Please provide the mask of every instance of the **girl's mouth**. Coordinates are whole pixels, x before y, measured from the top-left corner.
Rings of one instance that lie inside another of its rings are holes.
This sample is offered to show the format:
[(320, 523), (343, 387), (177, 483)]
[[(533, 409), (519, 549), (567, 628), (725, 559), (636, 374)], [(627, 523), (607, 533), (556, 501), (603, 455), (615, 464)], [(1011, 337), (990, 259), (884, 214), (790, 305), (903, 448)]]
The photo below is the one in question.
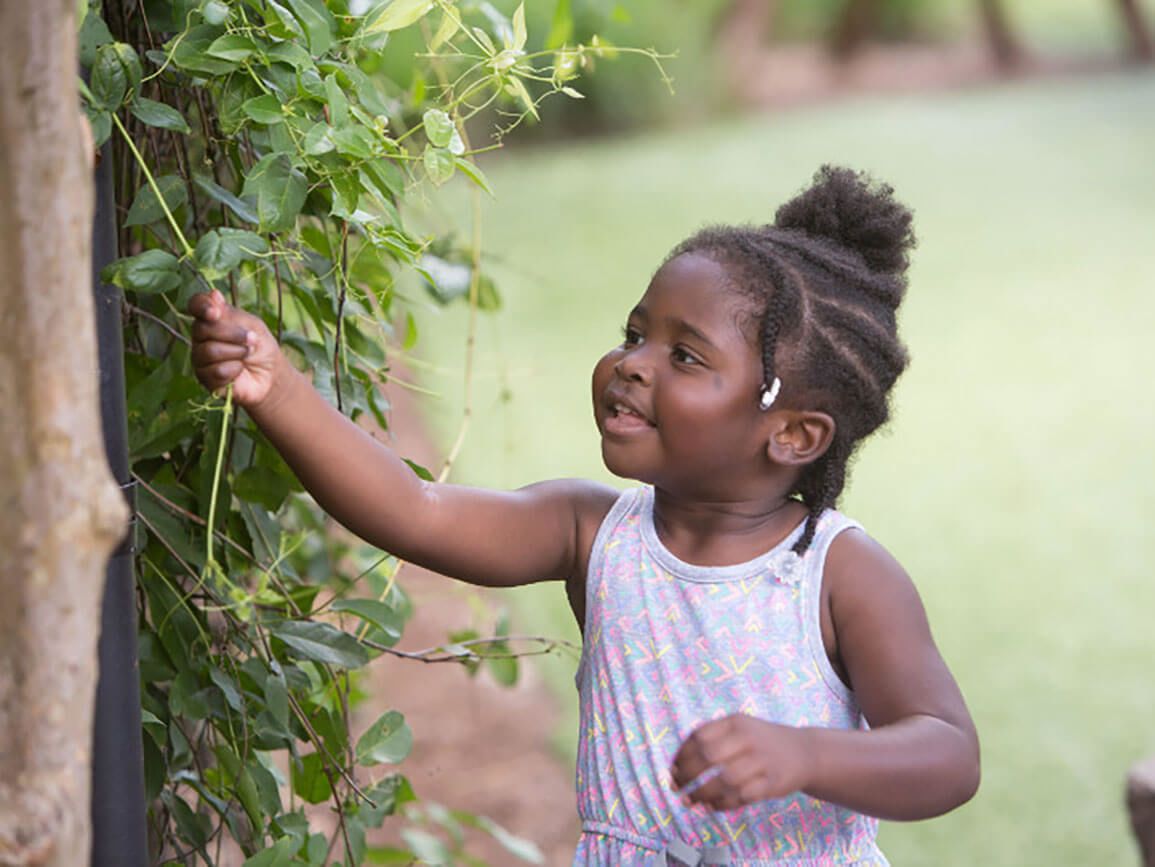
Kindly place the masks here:
[(603, 427), (605, 433), (619, 435), (629, 435), (653, 430), (655, 425), (631, 407), (619, 402), (615, 402), (609, 406), (609, 412), (604, 420)]

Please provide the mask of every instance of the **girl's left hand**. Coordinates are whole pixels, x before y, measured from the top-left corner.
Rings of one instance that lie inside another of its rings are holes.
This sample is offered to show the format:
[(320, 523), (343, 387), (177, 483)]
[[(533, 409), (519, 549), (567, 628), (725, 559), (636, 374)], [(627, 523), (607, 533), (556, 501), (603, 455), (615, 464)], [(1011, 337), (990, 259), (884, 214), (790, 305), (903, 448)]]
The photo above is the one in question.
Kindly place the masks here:
[[(678, 750), (671, 768), (673, 788), (682, 792), (687, 806), (700, 803), (714, 810), (731, 810), (760, 801), (783, 797), (805, 787), (812, 761), (807, 730), (769, 723), (747, 715), (736, 714), (703, 724), (690, 735)], [(703, 782), (690, 786), (700, 778)]]

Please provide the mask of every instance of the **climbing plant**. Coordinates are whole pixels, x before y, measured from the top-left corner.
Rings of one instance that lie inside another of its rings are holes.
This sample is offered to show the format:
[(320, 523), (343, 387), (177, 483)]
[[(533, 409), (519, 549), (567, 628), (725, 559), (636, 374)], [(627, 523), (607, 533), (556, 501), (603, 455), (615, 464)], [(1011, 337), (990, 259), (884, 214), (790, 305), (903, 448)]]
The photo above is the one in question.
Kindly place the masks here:
[[(479, 828), (496, 836), (517, 859), (540, 860), (534, 845), (512, 837), (489, 820), (424, 802), (399, 770), (413, 737), (400, 713), (390, 710), (357, 732), (350, 713), (363, 698), (358, 675), (372, 658), (394, 650), (411, 610), (393, 559), (334, 532), (256, 427), (223, 395), (206, 395), (190, 373), (187, 302), (193, 293), (215, 289), (264, 320), (322, 393), (350, 418), (388, 428), (387, 404), (379, 386), (391, 376), (391, 360), (419, 338), (402, 286), (424, 286), (437, 301), (491, 310), (499, 303), (476, 243), (426, 235), (407, 225), (408, 203), (447, 182), (470, 184), (474, 201), (490, 189), (475, 159), (553, 94), (581, 98), (574, 85), (586, 64), (607, 52), (603, 43), (566, 44), (568, 2), (558, 2), (552, 40), (529, 52), (523, 7), (506, 16), (487, 2), (459, 0), (109, 0), (84, 6), (81, 29), (82, 96), (97, 145), (112, 141), (122, 258), (105, 268), (102, 279), (123, 288), (129, 438), (137, 507), (136, 535), (144, 743), (151, 854), (157, 864), (244, 862), (244, 866), (482, 863), (462, 850), (463, 827)], [(505, 683), (516, 679), (519, 648), (500, 622), (490, 638), (464, 632), (422, 657), (489, 666)], [(410, 57), (405, 87), (383, 72), (396, 33), (419, 31), (426, 48)], [(388, 846), (372, 833), (390, 816), (401, 826)], [(475, 145), (469, 133), (484, 121), (485, 141)]]

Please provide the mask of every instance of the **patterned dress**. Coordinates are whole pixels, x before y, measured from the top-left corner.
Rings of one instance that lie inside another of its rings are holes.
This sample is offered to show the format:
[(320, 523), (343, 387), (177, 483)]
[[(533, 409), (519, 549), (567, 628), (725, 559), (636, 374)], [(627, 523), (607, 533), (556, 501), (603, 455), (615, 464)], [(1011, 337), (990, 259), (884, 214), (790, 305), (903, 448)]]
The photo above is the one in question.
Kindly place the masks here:
[(684, 807), (669, 786), (671, 760), (686, 737), (702, 723), (738, 712), (785, 725), (852, 729), (866, 727), (853, 696), (831, 668), (822, 643), (818, 610), (824, 558), (836, 534), (857, 524), (831, 509), (822, 516), (812, 545), (801, 559), (789, 550), (801, 531), (799, 527), (769, 553), (745, 564), (702, 568), (677, 559), (659, 540), (653, 522), (653, 489), (646, 487), (625, 491), (608, 514), (595, 539), (587, 580), (585, 639), (577, 677), (581, 711), (576, 783), (582, 830), (574, 867), (663, 867), (670, 865), (724, 864), (730, 867), (884, 867), (888, 863), (875, 844), (877, 820), (800, 793), (726, 812)]

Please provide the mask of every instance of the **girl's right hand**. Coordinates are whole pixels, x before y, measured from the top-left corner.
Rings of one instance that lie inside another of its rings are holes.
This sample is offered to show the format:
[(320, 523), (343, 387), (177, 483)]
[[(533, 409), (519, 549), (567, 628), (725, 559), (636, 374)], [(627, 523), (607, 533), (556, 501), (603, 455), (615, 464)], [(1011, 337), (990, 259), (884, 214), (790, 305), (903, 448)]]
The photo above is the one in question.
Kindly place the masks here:
[(233, 399), (240, 405), (250, 409), (264, 402), (273, 390), (282, 366), (286, 362), (275, 339), (261, 319), (229, 305), (220, 291), (214, 290), (210, 293), (200, 293), (189, 299), (188, 310), (195, 320), (192, 330), (192, 362), (197, 379), (206, 387), (215, 392), (231, 384), (233, 388)]

